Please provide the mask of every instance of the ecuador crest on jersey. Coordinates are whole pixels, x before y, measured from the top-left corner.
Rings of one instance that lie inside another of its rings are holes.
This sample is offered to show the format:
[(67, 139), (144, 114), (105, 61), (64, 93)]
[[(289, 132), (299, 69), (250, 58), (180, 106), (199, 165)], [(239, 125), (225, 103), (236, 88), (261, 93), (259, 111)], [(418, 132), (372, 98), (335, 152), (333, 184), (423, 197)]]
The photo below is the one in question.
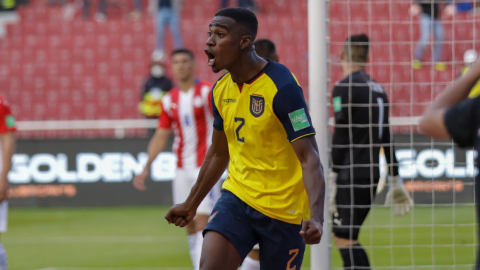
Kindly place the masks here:
[(252, 94), (250, 97), (250, 110), (251, 114), (255, 117), (259, 117), (264, 113), (265, 101), (264, 97), (260, 95)]

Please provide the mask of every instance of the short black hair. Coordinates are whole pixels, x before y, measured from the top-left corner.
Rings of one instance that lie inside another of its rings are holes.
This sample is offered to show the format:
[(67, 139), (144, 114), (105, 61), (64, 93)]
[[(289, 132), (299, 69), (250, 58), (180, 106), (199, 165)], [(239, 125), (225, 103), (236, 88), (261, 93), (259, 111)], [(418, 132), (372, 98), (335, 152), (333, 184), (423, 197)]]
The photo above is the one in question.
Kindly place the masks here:
[(253, 40), (255, 40), (258, 30), (258, 21), (256, 15), (251, 11), (247, 9), (243, 8), (226, 8), (216, 12), (215, 16), (229, 17), (230, 18), (236, 21), (236, 22), (245, 26), (252, 36)]
[(344, 56), (346, 61), (354, 63), (366, 63), (368, 59), (369, 45), (369, 39), (366, 34), (362, 33), (363, 34), (352, 35), (348, 37), (345, 41), (343, 51)]
[(256, 53), (261, 57), (275, 61), (276, 60), (271, 58), (276, 57), (276, 49), (275, 45), (271, 40), (267, 39), (260, 39), (254, 42), (254, 44)]
[(192, 58), (190, 59), (194, 60), (194, 56), (193, 52), (188, 49), (184, 48), (177, 48), (179, 49), (175, 49), (171, 54), (171, 58), (172, 57), (177, 54), (183, 53), (187, 54)]

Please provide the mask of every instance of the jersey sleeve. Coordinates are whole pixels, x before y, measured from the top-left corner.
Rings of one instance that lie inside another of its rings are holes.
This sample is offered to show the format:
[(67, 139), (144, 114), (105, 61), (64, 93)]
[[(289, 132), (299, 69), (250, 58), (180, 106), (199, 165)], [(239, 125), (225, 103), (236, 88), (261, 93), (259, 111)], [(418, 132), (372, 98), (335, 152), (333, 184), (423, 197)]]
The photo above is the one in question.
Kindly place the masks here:
[(16, 126), (15, 119), (12, 114), (11, 111), (10, 107), (7, 102), (3, 100), (0, 104), (0, 134), (3, 134), (16, 131)]
[(169, 129), (172, 125), (172, 121), (170, 117), (164, 108), (163, 102), (161, 102), (161, 112), (159, 116), (159, 120), (157, 128)]
[(349, 94), (348, 87), (337, 84), (333, 90), (332, 99), (332, 103), (334, 111), (335, 124), (334, 131), (332, 138), (332, 149), (331, 151), (333, 167), (333, 171), (339, 173), (343, 164), (349, 149), (350, 139), (350, 135), (348, 126), (349, 122), (348, 106), (349, 98)]
[(448, 132), (451, 136), (456, 144), (462, 147), (473, 147), (474, 145), (477, 133), (476, 130), (477, 125), (475, 124), (478, 119), (475, 119), (475, 114), (480, 104), (480, 97), (478, 97), (473, 99), (469, 99), (462, 102), (449, 108), (446, 112), (444, 118), (444, 122)]
[(213, 117), (214, 117), (213, 126), (216, 130), (220, 131), (224, 131), (224, 126), (223, 119), (221, 116), (215, 103), (214, 96), (214, 92), (215, 84), (212, 88), (210, 95), (211, 104)]
[(312, 124), (309, 112), (303, 93), (302, 89), (297, 83), (290, 83), (278, 90), (273, 100), (273, 109), (275, 114), (282, 124), (287, 134), (287, 138), (292, 142), (300, 138), (308, 135), (315, 134), (315, 130)]

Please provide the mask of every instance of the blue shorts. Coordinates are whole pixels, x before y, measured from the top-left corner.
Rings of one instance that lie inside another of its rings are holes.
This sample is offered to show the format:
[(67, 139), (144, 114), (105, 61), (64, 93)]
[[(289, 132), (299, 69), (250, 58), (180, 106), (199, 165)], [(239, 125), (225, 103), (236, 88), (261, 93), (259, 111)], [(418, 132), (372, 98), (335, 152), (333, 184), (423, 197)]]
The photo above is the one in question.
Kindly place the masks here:
[(301, 225), (292, 224), (271, 218), (259, 212), (241, 200), (228, 190), (222, 190), (222, 195), (215, 205), (208, 223), (203, 233), (204, 234), (209, 231), (215, 231), (223, 235), (234, 245), (241, 256), (243, 260), (258, 242), (259, 246), (261, 270), (296, 269), (300, 269), (303, 259), (305, 248), (305, 244), (302, 237), (299, 233), (301, 229)]

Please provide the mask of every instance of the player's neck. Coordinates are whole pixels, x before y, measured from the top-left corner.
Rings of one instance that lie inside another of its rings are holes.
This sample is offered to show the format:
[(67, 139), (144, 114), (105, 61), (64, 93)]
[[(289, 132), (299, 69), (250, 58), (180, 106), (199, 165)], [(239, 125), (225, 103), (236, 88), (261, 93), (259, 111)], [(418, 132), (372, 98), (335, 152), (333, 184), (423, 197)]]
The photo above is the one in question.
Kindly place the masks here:
[(238, 61), (236, 61), (228, 71), (229, 71), (233, 80), (238, 84), (243, 84), (247, 82), (256, 75), (267, 65), (268, 61), (259, 57), (258, 57), (253, 51), (242, 57), (239, 57)]
[(344, 76), (347, 76), (355, 72), (361, 71), (366, 69), (364, 68), (366, 67), (358, 66), (344, 66), (343, 68)]
[(184, 92), (188, 92), (195, 84), (195, 79), (192, 75), (192, 77), (184, 81), (180, 81), (179, 84), (179, 89)]

